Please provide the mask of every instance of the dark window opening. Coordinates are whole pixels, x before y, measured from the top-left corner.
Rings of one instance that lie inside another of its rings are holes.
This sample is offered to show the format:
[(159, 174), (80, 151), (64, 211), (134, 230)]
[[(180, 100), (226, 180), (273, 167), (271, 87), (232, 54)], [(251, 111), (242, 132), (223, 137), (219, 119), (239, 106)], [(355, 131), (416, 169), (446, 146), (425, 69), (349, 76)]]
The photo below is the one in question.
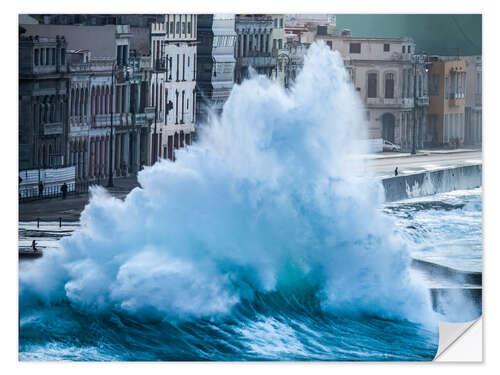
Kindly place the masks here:
[(352, 53), (360, 53), (361, 51), (361, 44), (359, 43), (350, 43), (350, 47), (349, 52)]
[(377, 96), (377, 74), (375, 73), (369, 73), (368, 76), (368, 98), (376, 98)]
[(384, 52), (389, 52), (390, 50), (390, 44), (386, 43), (385, 45), (384, 43)]
[(387, 73), (385, 79), (385, 98), (392, 99), (394, 98), (394, 74), (392, 73)]

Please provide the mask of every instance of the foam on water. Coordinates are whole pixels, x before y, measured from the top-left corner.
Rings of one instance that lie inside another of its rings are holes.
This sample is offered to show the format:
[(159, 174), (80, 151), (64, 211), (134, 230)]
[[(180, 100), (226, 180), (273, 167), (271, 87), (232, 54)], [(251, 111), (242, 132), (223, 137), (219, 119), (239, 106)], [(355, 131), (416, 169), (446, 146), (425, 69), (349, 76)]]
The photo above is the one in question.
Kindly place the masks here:
[[(26, 263), (20, 271), (20, 295), (21, 317), (39, 302), (46, 306), (65, 303), (85, 315), (115, 311), (142, 318), (151, 317), (177, 322), (205, 319), (222, 319), (235, 313), (235, 308), (245, 301), (252, 301), (256, 293), (298, 293), (303, 289), (312, 290), (323, 311), (334, 316), (370, 316), (436, 325), (427, 290), (408, 277), (408, 252), (401, 238), (393, 233), (394, 221), (378, 210), (385, 197), (381, 186), (352, 176), (363, 161), (351, 155), (366, 152), (358, 149), (365, 125), (358, 97), (349, 81), (340, 56), (322, 44), (310, 47), (295, 85), (289, 93), (265, 77), (257, 76), (234, 87), (220, 117), (214, 116), (199, 131), (199, 143), (176, 152), (176, 163), (163, 160), (139, 173), (140, 188), (134, 189), (124, 201), (110, 197), (103, 188), (92, 188), (92, 197), (81, 217), (81, 228), (61, 241), (61, 246), (35, 262)], [(269, 317), (240, 328), (242, 338), (260, 337), (251, 347), (279, 342), (300, 354), (302, 350), (293, 333), (283, 329), (279, 321)]]

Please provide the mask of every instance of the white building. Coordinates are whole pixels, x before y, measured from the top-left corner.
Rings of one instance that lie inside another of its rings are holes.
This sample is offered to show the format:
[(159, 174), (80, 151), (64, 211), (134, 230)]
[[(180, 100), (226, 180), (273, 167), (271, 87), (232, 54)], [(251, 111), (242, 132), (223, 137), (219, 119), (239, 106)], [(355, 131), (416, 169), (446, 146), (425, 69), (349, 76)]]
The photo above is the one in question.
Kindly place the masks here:
[[(422, 147), (425, 131), (426, 109), (429, 104), (427, 89), (427, 75), (421, 62), (415, 63), (415, 44), (411, 38), (353, 38), (347, 30), (339, 36), (320, 33), (316, 35), (315, 40), (322, 40), (331, 48), (338, 51), (342, 56), (354, 86), (365, 105), (366, 111), (365, 115), (369, 138), (382, 138), (401, 145), (403, 150), (410, 151), (413, 145), (413, 129), (416, 128), (416, 147)], [(414, 92), (415, 66), (418, 85)], [(413, 103), (415, 92), (417, 96), (417, 103)], [(417, 125), (414, 127), (414, 115), (417, 119)], [(417, 104), (417, 111), (414, 112), (414, 104)]]
[(191, 144), (193, 134), (195, 130), (196, 110), (196, 94), (195, 90), (197, 66), (196, 46), (197, 30), (197, 14), (171, 14), (164, 16), (164, 22), (151, 24), (151, 46), (153, 74), (151, 82), (151, 106), (155, 108), (156, 116), (153, 122), (151, 156), (152, 163), (161, 158), (168, 158), (175, 161), (175, 149)]

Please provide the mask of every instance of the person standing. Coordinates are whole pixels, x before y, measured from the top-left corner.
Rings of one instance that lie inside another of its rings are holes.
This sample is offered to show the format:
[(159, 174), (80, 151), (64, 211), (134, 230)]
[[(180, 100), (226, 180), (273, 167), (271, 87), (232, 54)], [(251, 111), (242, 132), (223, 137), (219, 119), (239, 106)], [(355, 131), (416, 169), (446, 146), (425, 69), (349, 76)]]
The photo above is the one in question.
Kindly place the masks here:
[(66, 199), (66, 198), (68, 187), (65, 181), (61, 187), (62, 197), (62, 199)]
[(398, 177), (398, 169), (397, 165), (394, 172), (396, 177), (397, 175)]
[(39, 181), (38, 186), (39, 193), (39, 197), (43, 196), (43, 194), (44, 186), (42, 181)]

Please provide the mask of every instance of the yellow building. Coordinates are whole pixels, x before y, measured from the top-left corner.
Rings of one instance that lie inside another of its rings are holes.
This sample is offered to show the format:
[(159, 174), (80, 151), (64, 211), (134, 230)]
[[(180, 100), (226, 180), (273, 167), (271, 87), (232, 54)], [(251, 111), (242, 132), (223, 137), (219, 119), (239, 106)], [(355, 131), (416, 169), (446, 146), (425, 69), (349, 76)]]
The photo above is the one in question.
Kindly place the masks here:
[(434, 145), (439, 144), (446, 144), (455, 145), (459, 141), (462, 145), (464, 140), (465, 112), (465, 106), (466, 68), (464, 59), (455, 59), (447, 61), (434, 61), (429, 71), (428, 81), (430, 101), (428, 111), (428, 115), (427, 140)]

